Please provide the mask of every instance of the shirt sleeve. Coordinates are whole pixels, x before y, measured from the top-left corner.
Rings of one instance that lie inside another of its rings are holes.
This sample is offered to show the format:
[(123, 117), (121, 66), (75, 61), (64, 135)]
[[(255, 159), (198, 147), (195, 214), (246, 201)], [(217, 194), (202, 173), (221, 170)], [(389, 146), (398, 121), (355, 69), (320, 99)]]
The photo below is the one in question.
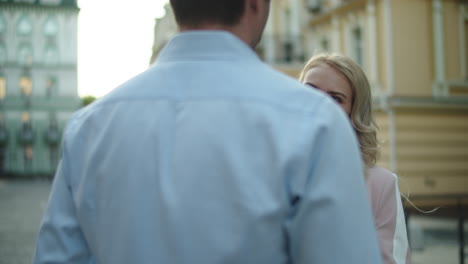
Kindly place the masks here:
[(325, 125), (308, 136), (313, 138), (311, 144), (302, 144), (312, 152), (309, 158), (309, 174), (302, 180), (293, 181), (291, 190), (295, 203), (286, 225), (289, 242), (289, 249), (292, 263), (311, 263), (334, 264), (339, 263), (362, 264), (366, 263), (373, 264), (382, 263), (370, 205), (365, 186), (362, 165), (356, 139), (347, 118), (337, 111), (342, 111), (332, 106), (320, 115), (328, 118)]
[(404, 213), (401, 199), (397, 181), (397, 176), (393, 174), (388, 177), (380, 197), (376, 216), (375, 217), (376, 226), (382, 255), (384, 264), (406, 264), (410, 263), (409, 257), (410, 257)]
[(43, 218), (36, 243), (36, 249), (33, 261), (34, 264), (50, 264), (54, 263), (81, 264), (89, 264), (94, 263), (79, 224), (75, 210), (71, 189), (67, 181), (67, 167), (68, 157), (64, 150), (62, 158), (57, 169), (49, 200), (48, 207)]

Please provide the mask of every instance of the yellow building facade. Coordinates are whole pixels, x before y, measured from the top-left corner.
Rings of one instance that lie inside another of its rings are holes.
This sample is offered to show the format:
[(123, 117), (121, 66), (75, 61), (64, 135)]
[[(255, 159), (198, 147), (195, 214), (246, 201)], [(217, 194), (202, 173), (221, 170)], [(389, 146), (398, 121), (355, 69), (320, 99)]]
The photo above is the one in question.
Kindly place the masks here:
[(298, 78), (301, 69), (309, 57), (320, 52), (337, 52), (348, 56), (360, 64), (368, 76), (372, 89), (375, 115), (379, 128), (378, 138), (381, 143), (381, 155), (378, 165), (389, 169), (399, 175), (400, 192), (412, 202), (405, 202), (408, 230), (412, 252), (413, 262), (430, 264), (441, 263), (465, 263), (468, 259), (468, 248), (465, 242), (468, 213), (468, 0), (272, 0), (271, 15), (258, 51), (266, 62), (294, 78)]
[[(338, 52), (351, 57), (363, 67), (372, 86), (376, 118), (380, 128), (378, 136), (381, 143), (382, 152), (379, 164), (399, 174), (401, 193), (409, 195), (415, 204), (433, 206), (468, 204), (468, 14), (468, 2), (456, 0), (272, 0), (272, 14), (259, 51), (266, 61), (293, 77), (297, 77), (305, 60), (321, 51)], [(268, 60), (266, 56), (274, 45), (269, 43), (269, 35), (288, 37), (295, 47), (286, 49), (278, 36), (276, 45), (283, 46), (283, 52), (276, 52), (277, 58)], [(280, 59), (286, 51), (292, 53), (293, 59)], [(294, 60), (296, 54), (303, 59)]]

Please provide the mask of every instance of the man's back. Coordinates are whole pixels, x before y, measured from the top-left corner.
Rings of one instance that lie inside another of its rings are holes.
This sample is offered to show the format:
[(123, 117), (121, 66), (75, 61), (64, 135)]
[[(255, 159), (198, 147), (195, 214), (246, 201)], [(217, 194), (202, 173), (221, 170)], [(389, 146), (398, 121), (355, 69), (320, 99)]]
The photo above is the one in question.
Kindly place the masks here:
[[(348, 125), (338, 108), (328, 99), (273, 71), (258, 60), (251, 50), (233, 35), (221, 32), (194, 32), (181, 34), (171, 41), (152, 68), (120, 87), (109, 96), (75, 115), (65, 132), (63, 158), (56, 177), (49, 207), (39, 236), (36, 263), (48, 263), (53, 260), (62, 263), (309, 263), (367, 263), (378, 261), (378, 250), (360, 168), (359, 154)], [(359, 235), (364, 241), (365, 247), (347, 246)], [(47, 254), (47, 247), (58, 247), (56, 254)], [(335, 248), (341, 249), (339, 254), (333, 254)]]

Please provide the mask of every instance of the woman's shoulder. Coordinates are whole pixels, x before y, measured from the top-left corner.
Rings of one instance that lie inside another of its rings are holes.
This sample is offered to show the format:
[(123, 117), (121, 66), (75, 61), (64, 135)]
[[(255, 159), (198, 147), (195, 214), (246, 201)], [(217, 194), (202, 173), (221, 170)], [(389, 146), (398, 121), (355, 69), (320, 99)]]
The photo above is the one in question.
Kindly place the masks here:
[(397, 175), (392, 172), (384, 168), (376, 166), (373, 167), (368, 169), (367, 172), (367, 180), (366, 178), (367, 183), (370, 187), (374, 186), (375, 187), (379, 186), (381, 188), (388, 186), (388, 187), (393, 186), (397, 181)]

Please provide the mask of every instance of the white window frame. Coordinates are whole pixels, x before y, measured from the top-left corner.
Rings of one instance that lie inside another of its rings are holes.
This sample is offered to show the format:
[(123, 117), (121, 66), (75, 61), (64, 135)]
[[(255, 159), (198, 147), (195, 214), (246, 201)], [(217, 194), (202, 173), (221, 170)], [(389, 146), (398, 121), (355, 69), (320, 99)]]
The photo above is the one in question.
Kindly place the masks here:
[[(43, 34), (47, 37), (55, 37), (57, 36), (60, 29), (58, 20), (56, 16), (49, 15), (43, 24)], [(53, 31), (48, 31), (51, 30)]]
[(306, 59), (306, 61), (308, 61), (314, 53), (316, 37), (316, 29), (312, 27), (304, 29), (306, 30), (305, 34), (305, 41), (306, 45), (304, 47), (304, 52)]
[[(22, 14), (18, 19), (16, 26), (16, 34), (17, 34), (21, 36), (31, 36), (33, 33), (34, 29), (34, 25), (32, 20), (30, 16), (26, 14)], [(24, 25), (28, 26), (29, 28), (27, 32), (22, 32), (22, 30), (21, 28), (23, 23), (25, 23)]]
[(356, 51), (356, 45), (354, 37), (354, 30), (360, 29), (361, 33), (361, 52), (362, 60), (360, 65), (363, 70), (365, 70), (367, 66), (366, 65), (366, 39), (365, 20), (364, 22), (365, 17), (358, 17), (354, 14), (349, 14), (347, 19), (346, 34), (346, 42), (345, 54), (351, 58), (357, 63), (359, 64), (358, 55)]
[[(331, 52), (332, 50), (332, 41), (329, 35), (329, 33), (325, 27), (317, 27), (312, 33), (313, 45), (311, 52), (312, 52), (312, 56), (314, 56), (320, 53), (325, 52)], [(328, 41), (329, 49), (330, 50), (323, 50), (322, 43), (324, 40)]]
[(334, 16), (333, 15), (331, 22), (330, 34), (331, 50), (333, 52), (342, 52), (341, 42), (341, 38), (340, 21), (338, 17)]

